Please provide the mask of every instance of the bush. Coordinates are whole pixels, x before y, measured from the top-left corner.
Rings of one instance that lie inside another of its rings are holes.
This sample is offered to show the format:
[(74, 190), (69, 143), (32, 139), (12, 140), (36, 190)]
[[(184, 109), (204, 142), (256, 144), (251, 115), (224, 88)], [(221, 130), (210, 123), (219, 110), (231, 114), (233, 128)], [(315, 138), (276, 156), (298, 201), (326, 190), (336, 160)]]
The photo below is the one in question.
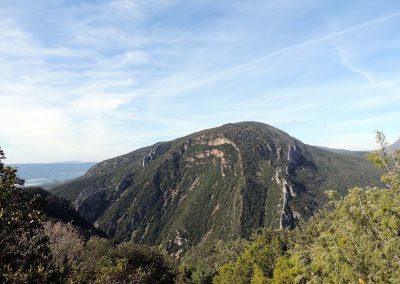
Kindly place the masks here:
[(175, 277), (175, 267), (170, 258), (154, 248), (141, 245), (136, 245), (129, 243), (125, 243), (115, 247), (111, 242), (105, 239), (95, 237), (89, 240), (81, 252), (79, 258), (76, 262), (70, 281), (80, 283), (174, 283)]

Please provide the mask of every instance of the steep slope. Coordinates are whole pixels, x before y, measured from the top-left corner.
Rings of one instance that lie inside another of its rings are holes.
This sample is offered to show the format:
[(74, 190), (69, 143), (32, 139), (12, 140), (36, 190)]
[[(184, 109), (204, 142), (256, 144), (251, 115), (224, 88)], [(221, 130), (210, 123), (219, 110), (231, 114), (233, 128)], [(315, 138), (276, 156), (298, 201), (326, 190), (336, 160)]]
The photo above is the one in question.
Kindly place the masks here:
[(19, 190), (17, 194), (21, 194), (23, 198), (27, 201), (34, 202), (36, 209), (42, 212), (46, 220), (52, 222), (52, 223), (57, 222), (73, 227), (77, 230), (83, 235), (88, 237), (94, 235), (102, 237), (106, 237), (104, 233), (97, 229), (89, 222), (82, 218), (76, 210), (71, 206), (70, 202), (51, 193), (41, 188), (37, 187), (24, 187)]
[(361, 156), (342, 155), (306, 145), (277, 129), (265, 124), (253, 122), (243, 122), (206, 130), (169, 142), (159, 143), (100, 163), (89, 170), (86, 175), (71, 182), (55, 188), (53, 192), (71, 200), (82, 215), (89, 221), (94, 223), (117, 242), (128, 241), (161, 245), (178, 255), (190, 247), (203, 241), (216, 239), (233, 240), (239, 237), (249, 237), (254, 229), (264, 226), (292, 228), (298, 218), (308, 218), (325, 200), (324, 191), (334, 189), (345, 195), (347, 188), (357, 185), (378, 185), (380, 173)]

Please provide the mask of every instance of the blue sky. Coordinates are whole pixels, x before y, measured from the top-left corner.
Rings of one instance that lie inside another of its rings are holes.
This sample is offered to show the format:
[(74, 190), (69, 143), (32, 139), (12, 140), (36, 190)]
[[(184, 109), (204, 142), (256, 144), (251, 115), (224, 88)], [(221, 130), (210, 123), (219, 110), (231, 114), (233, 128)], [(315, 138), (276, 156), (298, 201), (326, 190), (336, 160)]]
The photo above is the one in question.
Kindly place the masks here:
[(0, 0), (0, 144), (8, 156), (7, 162), (47, 162), (67, 160), (98, 161), (131, 151), (137, 148), (230, 122), (253, 120), (270, 124), (309, 144), (356, 150), (374, 149), (374, 130), (383, 130), (392, 142), (400, 136), (400, 2), (391, 0), (333, 1), (320, 0), (228, 1), (121, 0), (109, 1), (6, 1)]

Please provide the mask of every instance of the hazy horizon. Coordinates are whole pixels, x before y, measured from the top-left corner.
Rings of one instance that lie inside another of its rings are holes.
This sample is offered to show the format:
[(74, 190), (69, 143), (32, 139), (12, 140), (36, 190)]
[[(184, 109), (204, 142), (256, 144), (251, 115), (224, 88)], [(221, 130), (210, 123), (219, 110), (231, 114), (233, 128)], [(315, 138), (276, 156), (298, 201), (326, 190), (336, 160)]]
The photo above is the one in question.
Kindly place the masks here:
[[(13, 166), (22, 165), (26, 165), (33, 164), (31, 165), (38, 164), (62, 164), (89, 163), (98, 163), (111, 158), (113, 158), (116, 156), (109, 156), (111, 157), (107, 157), (104, 159), (96, 161), (82, 161), (78, 160), (70, 161), (61, 161), (37, 162), (26, 162), (10, 163), (9, 161), (5, 161), (6, 163), (4, 164)], [(373, 151), (377, 150), (378, 146), (373, 147), (375, 148), (361, 150), (355, 149), (351, 150), (343, 148), (334, 148), (328, 147), (321, 145), (310, 145), (313, 146), (324, 148), (328, 148), (334, 150), (339, 150), (360, 151)], [(145, 145), (142, 147), (136, 148), (131, 150), (130, 152), (137, 150), (144, 147), (150, 146), (152, 145)], [(152, 144), (153, 145), (157, 143), (164, 142), (166, 141), (158, 141)], [(394, 142), (400, 141), (400, 139), (396, 140), (391, 142)], [(127, 152), (126, 153), (122, 153), (121, 155), (129, 153)], [(185, 136), (187, 135), (182, 135)], [(180, 137), (175, 137), (178, 138)], [(388, 143), (391, 144), (393, 143)]]
[(399, 64), (400, 60), (400, 1), (333, 1), (311, 0), (296, 2), (286, 0), (264, 1), (183, 1), (164, 0), (66, 1), (46, 1), (3, 1), (0, 13), (0, 103), (2, 118), (0, 126), (0, 144), (7, 156), (6, 163), (44, 163), (62, 161), (101, 161), (161, 141), (171, 140), (200, 130), (238, 121), (257, 121), (269, 124), (308, 144), (340, 149), (357, 150), (375, 150), (374, 130), (384, 131), (391, 143), (399, 138), (400, 100)]

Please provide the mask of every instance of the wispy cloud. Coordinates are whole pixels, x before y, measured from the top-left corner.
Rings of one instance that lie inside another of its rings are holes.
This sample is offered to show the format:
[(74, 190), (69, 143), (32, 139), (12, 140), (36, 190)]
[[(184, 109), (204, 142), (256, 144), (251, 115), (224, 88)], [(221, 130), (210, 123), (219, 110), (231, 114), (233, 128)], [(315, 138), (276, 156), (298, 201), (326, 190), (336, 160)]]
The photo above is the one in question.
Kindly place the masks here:
[[(354, 12), (348, 20), (342, 11), (352, 11), (352, 4), (344, 1), (334, 7), (317, 0), (309, 0), (298, 3), (285, 0), (261, 2), (257, 1), (192, 1), (188, 4), (173, 0), (141, 1), (119, 0), (111, 1), (73, 3), (68, 1), (62, 3), (38, 2), (5, 3), (0, 13), (0, 106), (2, 116), (0, 143), (6, 150), (12, 161), (99, 160), (129, 151), (135, 148), (227, 122), (243, 120), (258, 120), (276, 125), (311, 144), (327, 144), (329, 131), (337, 131), (348, 122), (360, 128), (357, 137), (369, 135), (368, 124), (383, 123), (390, 135), (396, 131), (394, 122), (399, 110), (399, 87), (396, 79), (399, 72), (379, 62), (400, 57), (395, 48), (398, 41), (395, 27), (399, 22), (400, 8), (393, 4), (380, 5), (380, 9)], [(327, 12), (339, 22), (345, 17), (342, 27), (332, 30), (321, 15)], [(369, 34), (382, 37), (382, 41), (369, 48)], [(354, 139), (348, 139), (347, 146), (353, 148), (361, 144)], [(383, 119), (374, 119), (387, 109), (389, 114)], [(392, 53), (386, 57), (382, 51), (392, 47)], [(348, 129), (340, 135), (346, 135), (355, 129)]]
[[(336, 38), (367, 28), (370, 26), (394, 19), (400, 16), (400, 12), (398, 12), (370, 20), (338, 31), (333, 32), (308, 40), (285, 47), (263, 55), (244, 63), (243, 63), (209, 74), (199, 78), (197, 74), (190, 75), (186, 72), (182, 72), (183, 74), (174, 75), (163, 80), (149, 89), (143, 91), (143, 95), (154, 95), (158, 96), (162, 95), (167, 96), (176, 95), (186, 91), (194, 89), (239, 75), (246, 72), (253, 71), (261, 65), (266, 63), (276, 57), (281, 57), (290, 52), (298, 50), (304, 49), (310, 46), (316, 45), (322, 42), (330, 42)], [(344, 49), (339, 47), (338, 49), (340, 56), (341, 63), (350, 70), (368, 79), (368, 81), (373, 82), (375, 77), (363, 66), (355, 66), (349, 59), (347, 54)]]
[(344, 48), (338, 47), (338, 51), (340, 56), (340, 60), (344, 67), (349, 70), (361, 76), (367, 80), (370, 84), (375, 84), (376, 82), (375, 76), (374, 76), (370, 70), (369, 70), (364, 66), (363, 65), (352, 62), (349, 55), (347, 53)]

